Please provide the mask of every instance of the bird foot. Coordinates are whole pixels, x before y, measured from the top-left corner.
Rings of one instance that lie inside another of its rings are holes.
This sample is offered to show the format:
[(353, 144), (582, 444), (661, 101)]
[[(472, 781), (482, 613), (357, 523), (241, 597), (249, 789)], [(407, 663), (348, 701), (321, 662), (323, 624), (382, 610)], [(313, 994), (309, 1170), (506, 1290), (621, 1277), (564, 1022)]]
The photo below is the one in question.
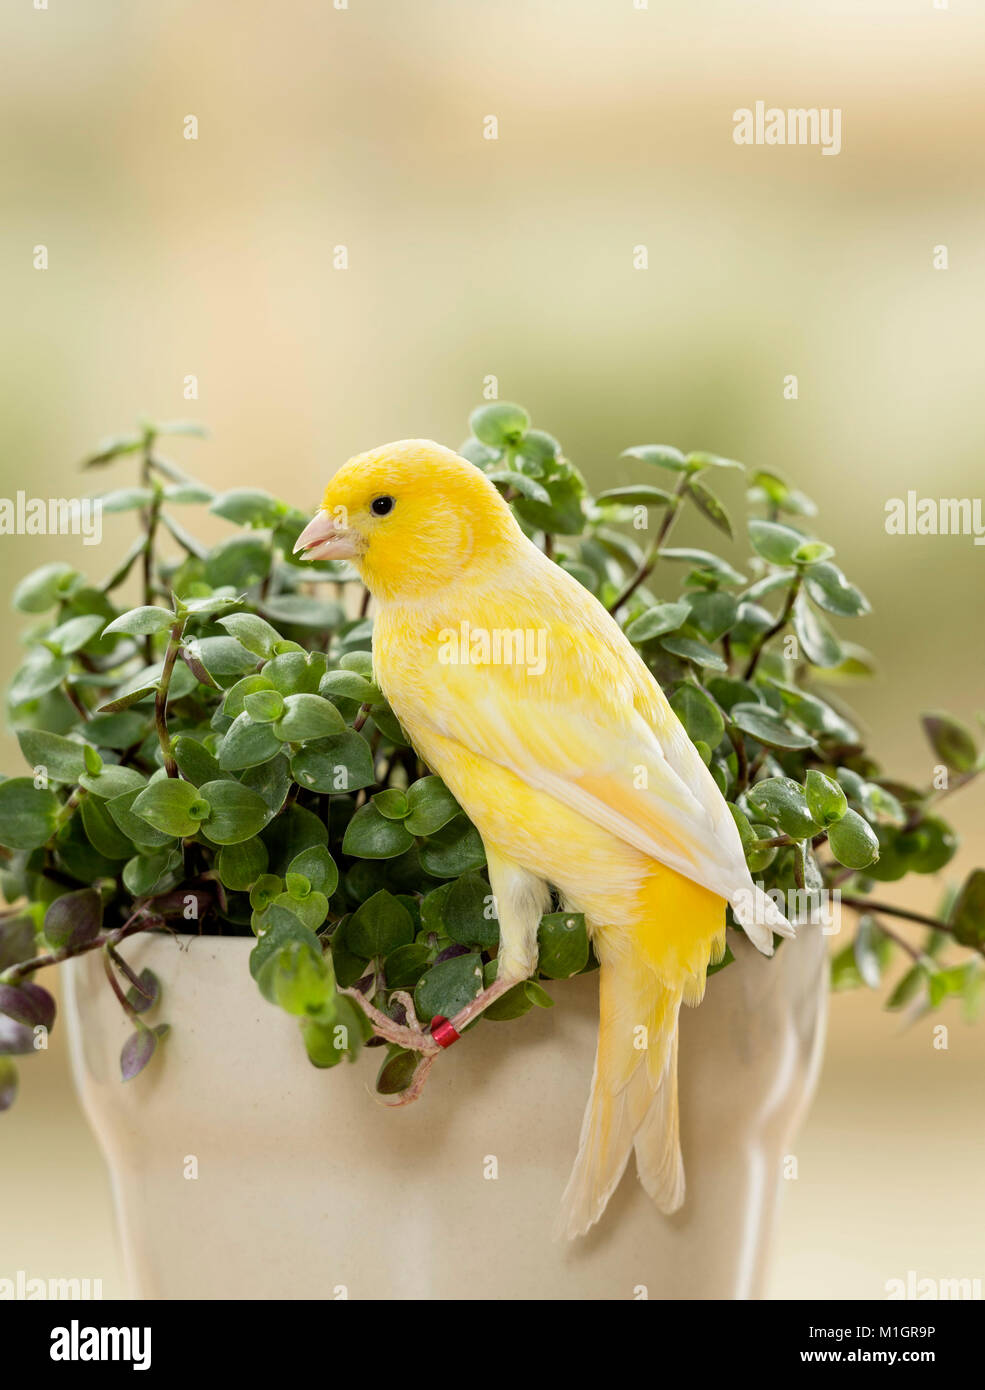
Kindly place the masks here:
[(343, 988), (339, 992), (353, 999), (364, 1012), (376, 1035), (407, 1050), (415, 1051), (432, 1060), (441, 1051), (441, 1047), (429, 1031), (420, 1026), (410, 996), (401, 990), (394, 993), (394, 999), (401, 1003), (405, 1011), (407, 1023), (401, 1024), (376, 1008), (357, 988)]

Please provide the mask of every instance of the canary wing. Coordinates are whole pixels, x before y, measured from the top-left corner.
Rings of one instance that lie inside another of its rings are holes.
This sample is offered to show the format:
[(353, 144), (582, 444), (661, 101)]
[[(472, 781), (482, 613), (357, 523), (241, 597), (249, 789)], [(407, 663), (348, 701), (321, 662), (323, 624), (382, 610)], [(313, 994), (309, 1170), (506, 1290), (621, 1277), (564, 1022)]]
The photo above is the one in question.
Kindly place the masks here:
[[(584, 623), (568, 615), (545, 624), (542, 611), (531, 613), (529, 632), (545, 634), (543, 670), (538, 661), (445, 664), (438, 680), (417, 681), (412, 721), (513, 772), (531, 787), (542, 790), (639, 850), (727, 900), (757, 947), (772, 951), (772, 932), (793, 933), (774, 902), (752, 883), (736, 827), (722, 795), (649, 670), (616, 625), (600, 609)], [(503, 630), (518, 630), (513, 606), (502, 614)], [(539, 649), (534, 641), (528, 655), (535, 656)], [(498, 616), (486, 611), (488, 625)]]

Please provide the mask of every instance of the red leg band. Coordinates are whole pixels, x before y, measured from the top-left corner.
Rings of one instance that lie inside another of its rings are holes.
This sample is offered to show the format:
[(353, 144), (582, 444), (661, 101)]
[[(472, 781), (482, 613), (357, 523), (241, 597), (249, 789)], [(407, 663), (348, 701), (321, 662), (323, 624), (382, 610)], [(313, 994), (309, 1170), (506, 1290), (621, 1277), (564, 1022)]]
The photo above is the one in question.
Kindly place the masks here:
[(442, 1016), (435, 1016), (431, 1022), (430, 1031), (435, 1041), (443, 1048), (447, 1048), (460, 1039), (460, 1034), (456, 1031), (448, 1019)]

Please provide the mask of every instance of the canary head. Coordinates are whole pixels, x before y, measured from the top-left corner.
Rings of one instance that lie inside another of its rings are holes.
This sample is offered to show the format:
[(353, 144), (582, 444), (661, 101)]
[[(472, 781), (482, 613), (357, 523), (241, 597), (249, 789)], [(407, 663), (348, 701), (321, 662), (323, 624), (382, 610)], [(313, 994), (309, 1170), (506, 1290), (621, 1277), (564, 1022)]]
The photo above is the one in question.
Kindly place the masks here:
[(478, 468), (448, 449), (427, 440), (408, 440), (386, 445), (350, 459), (328, 483), (320, 510), (301, 534), (294, 548), (310, 560), (350, 559), (375, 597), (384, 601), (417, 597), (455, 582), (467, 569), (471, 576), (504, 559), (510, 543), (523, 535), (497, 489)]

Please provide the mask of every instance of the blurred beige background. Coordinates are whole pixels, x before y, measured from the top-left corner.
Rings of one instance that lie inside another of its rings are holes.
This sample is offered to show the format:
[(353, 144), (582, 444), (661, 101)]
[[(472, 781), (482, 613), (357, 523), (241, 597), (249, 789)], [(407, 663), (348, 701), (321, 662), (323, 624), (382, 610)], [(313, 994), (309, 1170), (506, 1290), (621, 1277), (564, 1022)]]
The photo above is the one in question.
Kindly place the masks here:
[[(125, 429), (140, 415), (200, 418), (214, 433), (211, 442), (176, 441), (173, 456), (217, 487), (253, 482), (307, 507), (344, 457), (391, 438), (425, 435), (456, 445), (487, 374), (554, 434), (597, 486), (640, 477), (618, 452), (644, 440), (710, 449), (788, 473), (820, 502), (819, 530), (872, 601), (875, 615), (847, 631), (877, 654), (881, 676), (853, 696), (878, 754), (899, 776), (926, 781), (931, 761), (916, 724), (920, 710), (942, 705), (970, 721), (983, 706), (981, 618), (985, 553), (963, 537), (887, 537), (882, 520), (890, 496), (981, 496), (982, 106), (985, 18), (971, 0), (875, 0), (653, 1), (642, 11), (629, 0), (354, 0), (341, 12), (327, 0), (196, 4), (189, 0), (50, 0), (47, 11), (18, 0), (0, 18), (5, 210), (0, 229), (2, 495), (65, 496), (130, 480), (127, 465), (83, 480), (74, 464), (102, 436)], [(934, 1051), (927, 1022), (906, 1033), (868, 997), (836, 998), (822, 1089), (797, 1148), (800, 1177), (786, 1191), (773, 1288), (778, 1298), (880, 1296), (889, 1277), (985, 1277), (982, 1088), (985, 1035), (952, 1018), (948, 1051)], [(20, 1103), (1, 1123), (5, 1208), (0, 1270), (103, 1277), (106, 1295), (122, 1290), (107, 1180), (69, 1089), (63, 1034), (47, 1056), (25, 1065)], [(842, 153), (833, 159), (816, 148), (743, 148), (732, 143), (732, 111), (755, 104), (843, 109)], [(107, 517), (100, 549), (58, 538), (0, 537), (2, 590), (30, 566), (66, 556), (102, 576), (125, 547), (126, 517)], [(949, 806), (965, 840), (956, 871), (985, 861), (982, 791), (971, 789)], [(902, 890), (909, 905), (933, 908), (938, 886), (924, 881)], [(0, 655), (3, 676), (19, 662), (15, 623)], [(17, 745), (5, 735), (0, 766), (18, 769)], [(680, 542), (710, 543), (709, 531), (689, 522)], [(782, 398), (786, 374), (799, 376), (799, 400)], [(481, 138), (486, 116), (498, 117), (499, 141)], [(48, 246), (49, 270), (32, 268), (36, 245)], [(636, 245), (648, 247), (649, 270), (632, 269)], [(335, 246), (348, 247), (349, 269), (332, 269)], [(183, 139), (185, 116), (198, 117), (199, 140)], [(182, 398), (186, 376), (198, 377), (199, 400)], [(950, 269), (933, 269), (934, 247), (944, 244)]]

